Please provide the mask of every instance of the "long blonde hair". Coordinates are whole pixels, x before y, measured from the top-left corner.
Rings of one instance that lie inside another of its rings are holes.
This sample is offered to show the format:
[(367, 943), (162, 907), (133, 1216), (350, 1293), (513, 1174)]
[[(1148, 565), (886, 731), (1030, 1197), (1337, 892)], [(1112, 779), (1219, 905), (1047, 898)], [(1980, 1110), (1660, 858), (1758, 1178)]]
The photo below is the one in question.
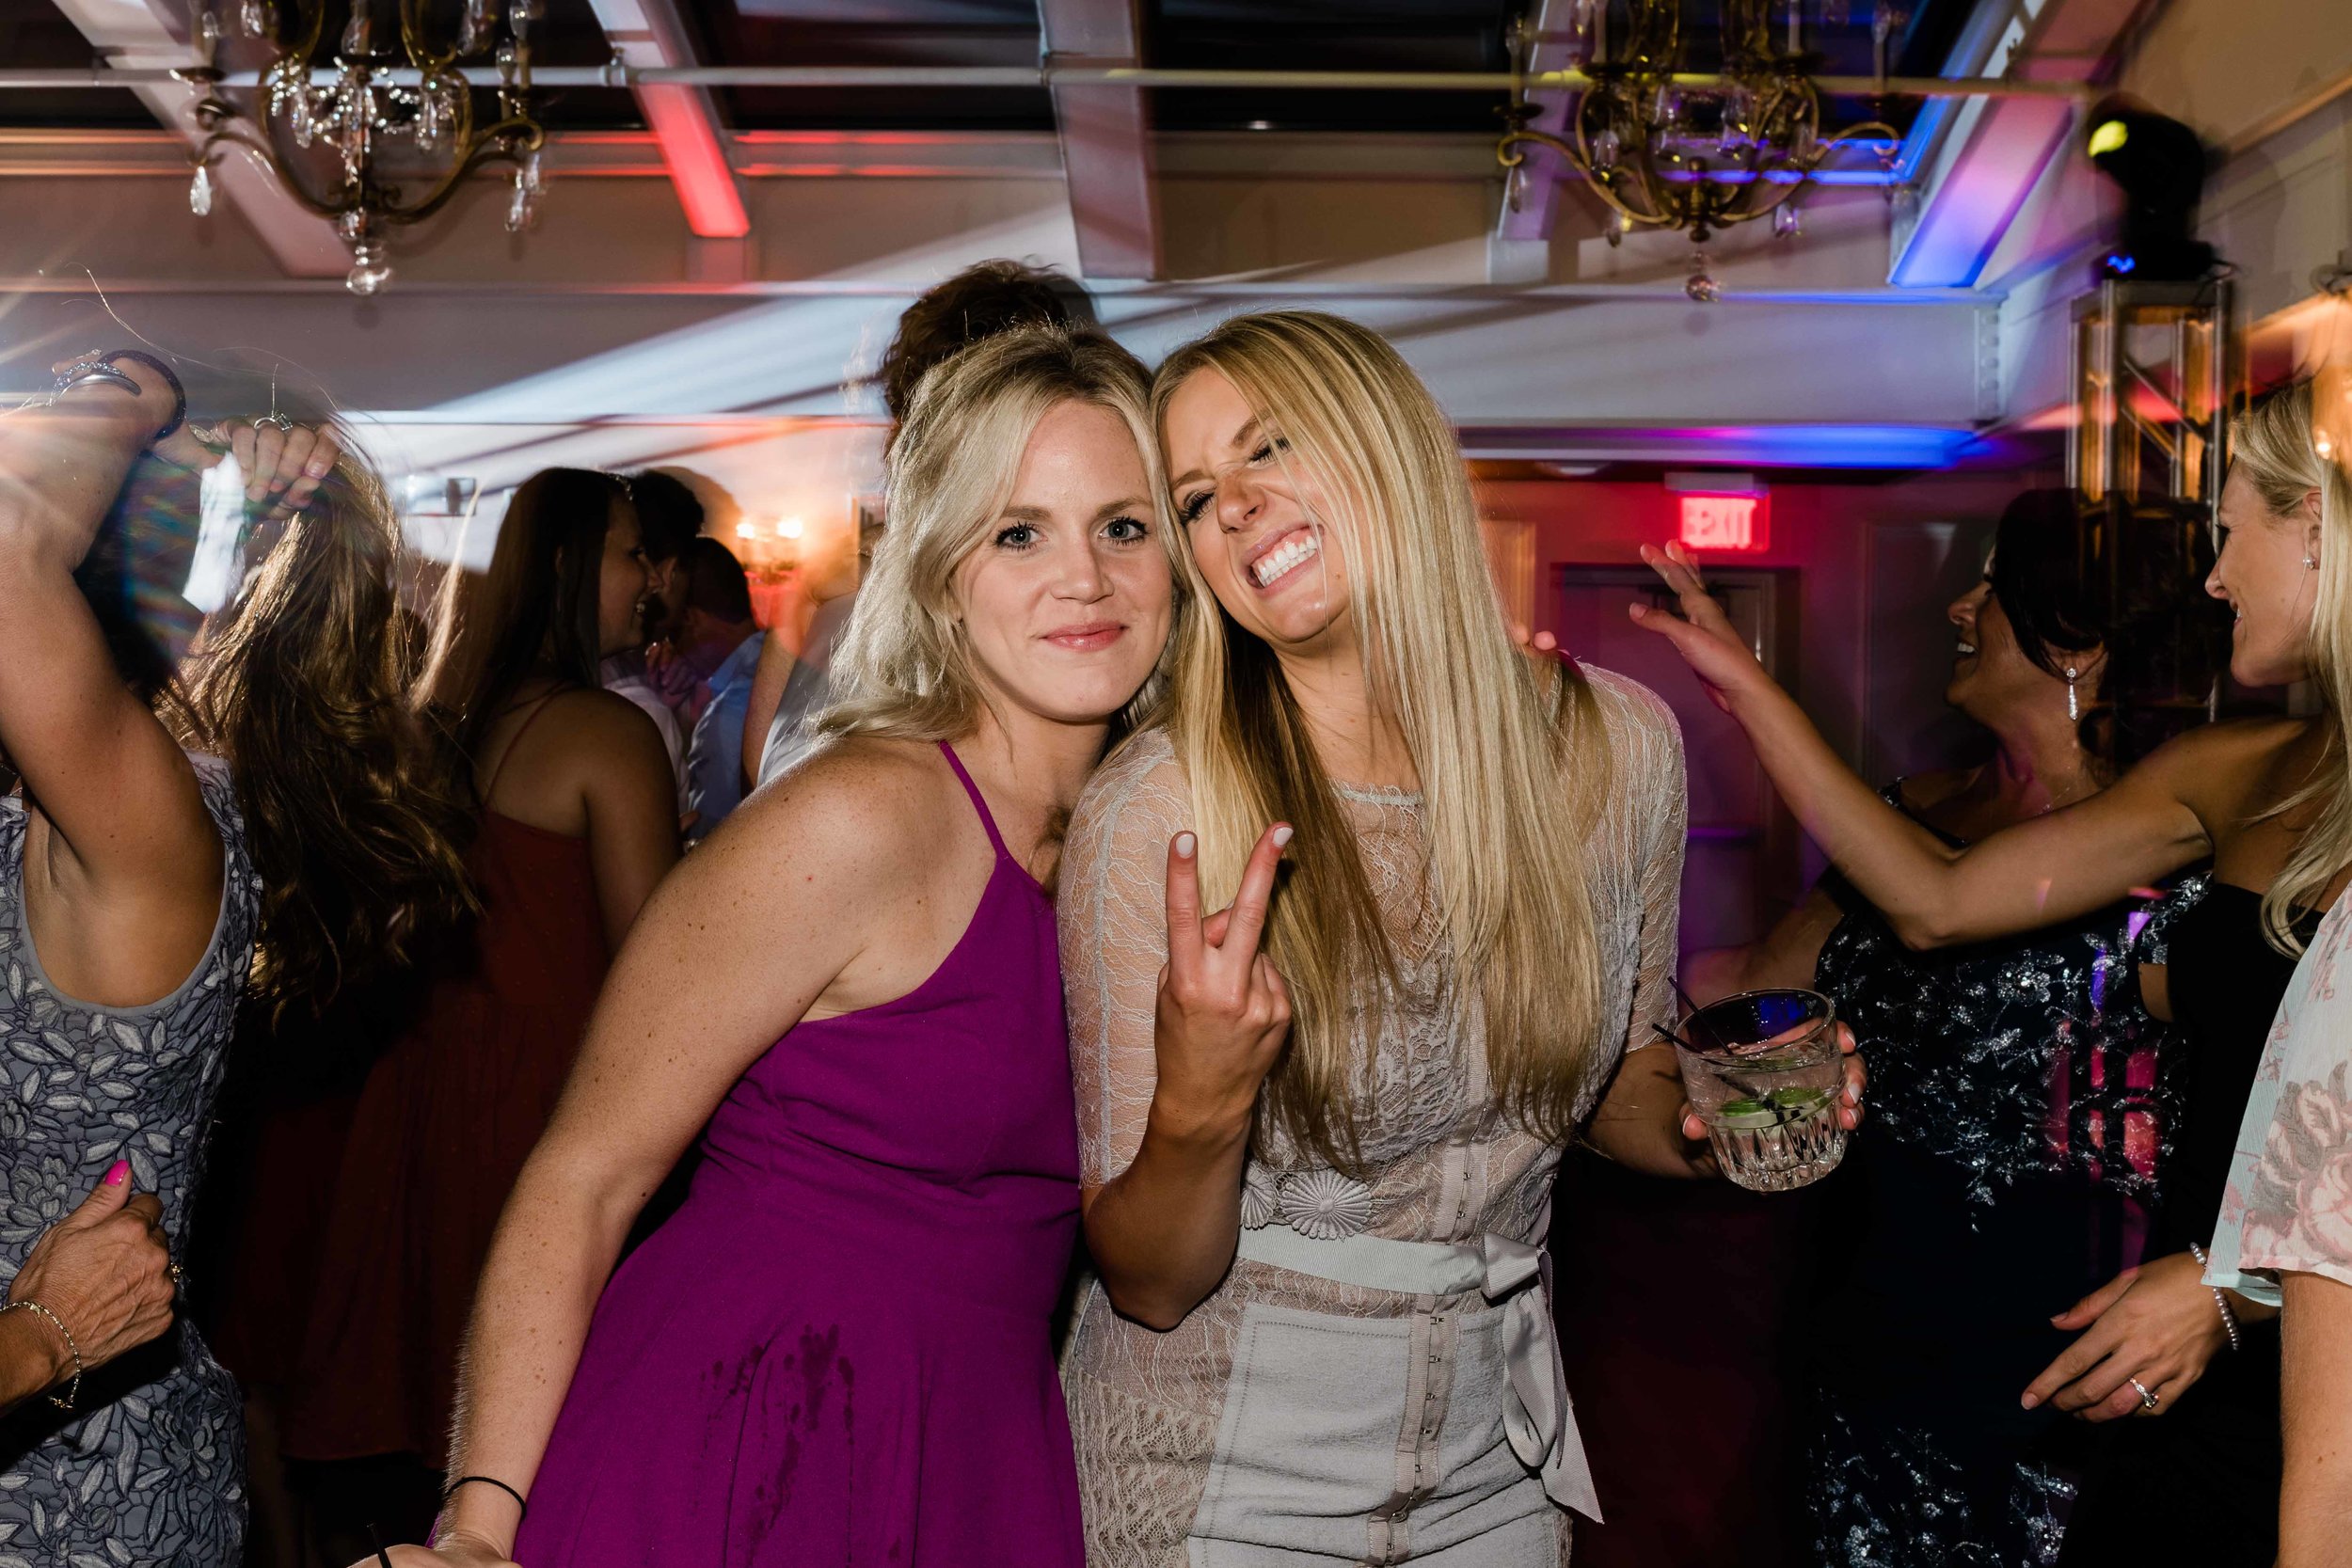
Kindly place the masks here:
[(2352, 479), (2321, 452), (2312, 382), (2302, 380), (2260, 398), (2231, 424), (2230, 442), (2233, 467), (2246, 476), (2268, 511), (2284, 525), (2296, 523), (2304, 498), (2318, 491), (2321, 538), (2310, 633), (2310, 672), (2324, 700), (2325, 750), (2313, 778), (2270, 815), (2283, 815), (2314, 802), (2321, 803), (2317, 817), (2301, 835), (2262, 900), (2265, 937), (2282, 953), (2299, 955), (2304, 944), (2294, 929), (2297, 910), (2316, 907), (2328, 885), (2352, 859), (2352, 753), (2344, 740), (2352, 721)]
[[(1516, 650), (1489, 575), (1468, 475), (1449, 421), (1400, 356), (1374, 331), (1331, 314), (1282, 311), (1236, 317), (1169, 356), (1153, 384), (1154, 428), (1183, 382), (1205, 369), (1226, 376), (1334, 509), (1322, 530), (1326, 548), (1343, 549), (1371, 697), (1400, 727), (1423, 785), (1429, 881), (1456, 972), (1463, 1024), (1483, 1023), (1490, 1079), (1505, 1114), (1527, 1130), (1558, 1141), (1571, 1133), (1588, 1055), (1603, 1028), (1605, 1006), (1584, 842), (1607, 794), (1611, 759), (1592, 690), (1570, 664), (1546, 669)], [(1292, 1040), (1269, 1079), (1262, 1111), (1295, 1146), (1344, 1169), (1361, 1164), (1355, 1105), (1369, 1077), (1381, 1010), (1398, 971), (1352, 827), (1272, 650), (1225, 616), (1185, 551), (1191, 592), (1180, 642), (1171, 730), (1191, 787), (1204, 889), (1213, 906), (1232, 896), (1258, 832), (1277, 818), (1295, 825), (1286, 879), (1272, 907), (1265, 942), (1294, 999)]]
[[(984, 541), (1009, 503), (1031, 435), (1048, 411), (1068, 401), (1099, 406), (1116, 415), (1134, 436), (1143, 463), (1155, 532), (1173, 563), (1181, 557), (1149, 409), (1149, 373), (1128, 350), (1100, 334), (1042, 325), (1007, 329), (961, 351), (926, 373), (889, 451), (885, 493), (886, 523), (831, 670), (834, 701), (816, 721), (821, 734), (923, 740), (953, 739), (972, 732), (985, 699), (972, 666), (954, 583), (957, 567)], [(1152, 675), (1113, 722), (1113, 739), (1155, 717), (1165, 699), (1171, 658), (1166, 652)]]

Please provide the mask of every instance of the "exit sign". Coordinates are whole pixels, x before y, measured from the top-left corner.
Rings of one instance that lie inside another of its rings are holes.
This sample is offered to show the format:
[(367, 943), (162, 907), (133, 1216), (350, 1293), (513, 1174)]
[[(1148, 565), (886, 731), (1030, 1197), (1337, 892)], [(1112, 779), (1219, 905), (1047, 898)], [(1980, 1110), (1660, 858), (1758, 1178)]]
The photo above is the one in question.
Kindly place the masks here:
[(1769, 516), (1764, 497), (1754, 495), (1708, 495), (1685, 494), (1680, 497), (1679, 543), (1687, 548), (1736, 552), (1765, 551), (1769, 543)]

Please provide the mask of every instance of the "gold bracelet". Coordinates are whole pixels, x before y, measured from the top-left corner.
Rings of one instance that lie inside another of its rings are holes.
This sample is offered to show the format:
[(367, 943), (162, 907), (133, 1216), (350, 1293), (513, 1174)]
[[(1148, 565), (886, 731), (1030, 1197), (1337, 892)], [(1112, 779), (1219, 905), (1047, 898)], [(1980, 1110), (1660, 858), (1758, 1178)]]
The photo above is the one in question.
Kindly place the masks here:
[(84, 1369), (83, 1359), (73, 1337), (58, 1316), (44, 1305), (29, 1299), (9, 1302), (0, 1307), (0, 1315), (19, 1309), (32, 1311), (47, 1321), (56, 1331), (67, 1346), (73, 1362), (73, 1371), (67, 1393), (62, 1397), (53, 1394), (47, 1396), (49, 1402), (61, 1411), (72, 1411), (74, 1407)]

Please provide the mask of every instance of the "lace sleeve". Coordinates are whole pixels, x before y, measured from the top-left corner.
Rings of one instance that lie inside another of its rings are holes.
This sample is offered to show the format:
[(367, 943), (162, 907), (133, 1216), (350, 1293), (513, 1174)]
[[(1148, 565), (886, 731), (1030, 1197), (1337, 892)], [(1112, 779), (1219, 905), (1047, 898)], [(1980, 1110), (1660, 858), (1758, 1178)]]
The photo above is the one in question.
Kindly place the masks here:
[(1677, 1010), (1673, 981), (1678, 954), (1679, 890), (1687, 842), (1688, 791), (1682, 736), (1671, 710), (1652, 693), (1635, 686), (1638, 700), (1630, 705), (1624, 743), (1628, 755), (1620, 776), (1628, 782), (1640, 857), (1640, 948), (1633, 1006), (1625, 1049), (1635, 1049), (1652, 1041), (1651, 1024), (1672, 1025)]
[(1079, 1126), (1082, 1181), (1097, 1186), (1122, 1172), (1140, 1146), (1155, 1081), (1154, 1013), (1159, 974), (1166, 958), (1165, 871), (1168, 840), (1187, 823), (1190, 798), (1166, 736), (1155, 733), (1138, 736), (1104, 766), (1082, 797), (1072, 818), (1059, 878), (1058, 926)]

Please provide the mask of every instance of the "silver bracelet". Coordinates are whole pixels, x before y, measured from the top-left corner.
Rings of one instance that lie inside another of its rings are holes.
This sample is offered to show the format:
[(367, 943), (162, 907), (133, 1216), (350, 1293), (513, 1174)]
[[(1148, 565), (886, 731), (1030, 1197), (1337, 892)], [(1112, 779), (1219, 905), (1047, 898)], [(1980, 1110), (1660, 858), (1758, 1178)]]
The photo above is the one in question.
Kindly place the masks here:
[[(2221, 1288), (2208, 1285), (2223, 1323), (2231, 1347), (2234, 1352), (2242, 1348), (2239, 1327), (2234, 1312), (2230, 1306), (2225, 1292)], [(2206, 1250), (2192, 1241), (2187, 1247), (2200, 1268), (2201, 1275), (2207, 1263)]]

